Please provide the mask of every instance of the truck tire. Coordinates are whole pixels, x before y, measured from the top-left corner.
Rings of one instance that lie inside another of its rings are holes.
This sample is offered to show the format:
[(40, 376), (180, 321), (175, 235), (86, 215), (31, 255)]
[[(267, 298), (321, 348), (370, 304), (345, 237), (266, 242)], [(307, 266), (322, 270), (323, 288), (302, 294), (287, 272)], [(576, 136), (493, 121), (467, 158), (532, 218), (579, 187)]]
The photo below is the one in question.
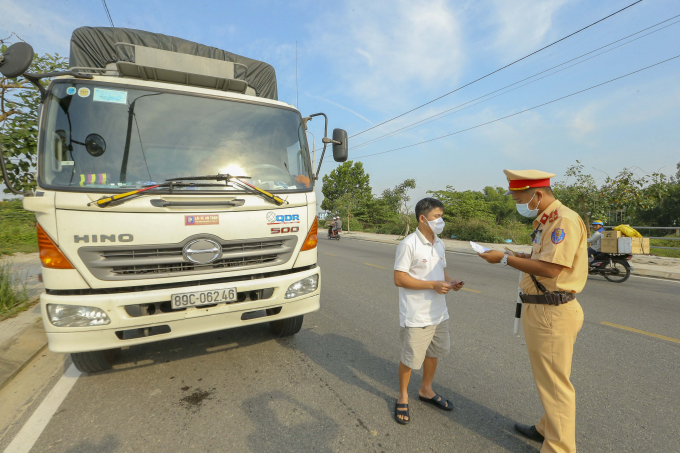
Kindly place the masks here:
[(270, 327), (273, 333), (278, 337), (284, 337), (294, 335), (300, 331), (303, 321), (304, 315), (300, 315), (292, 318), (282, 319), (283, 320), (270, 321)]
[(72, 353), (71, 358), (75, 366), (80, 372), (89, 373), (94, 373), (110, 369), (120, 355), (120, 348), (100, 351), (93, 351), (78, 353)]

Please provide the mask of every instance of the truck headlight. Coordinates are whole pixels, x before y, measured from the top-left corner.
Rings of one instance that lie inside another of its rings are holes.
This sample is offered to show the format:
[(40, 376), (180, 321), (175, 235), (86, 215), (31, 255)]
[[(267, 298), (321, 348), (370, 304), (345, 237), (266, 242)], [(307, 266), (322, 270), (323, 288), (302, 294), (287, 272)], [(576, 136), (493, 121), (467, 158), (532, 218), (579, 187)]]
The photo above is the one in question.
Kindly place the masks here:
[(57, 327), (82, 327), (108, 325), (111, 322), (107, 314), (102, 309), (95, 307), (85, 306), (54, 304), (47, 304), (47, 311), (51, 323)]
[(309, 277), (303, 279), (291, 285), (288, 289), (285, 294), (285, 299), (289, 299), (301, 296), (302, 295), (314, 292), (318, 287), (318, 280), (319, 278), (318, 273)]

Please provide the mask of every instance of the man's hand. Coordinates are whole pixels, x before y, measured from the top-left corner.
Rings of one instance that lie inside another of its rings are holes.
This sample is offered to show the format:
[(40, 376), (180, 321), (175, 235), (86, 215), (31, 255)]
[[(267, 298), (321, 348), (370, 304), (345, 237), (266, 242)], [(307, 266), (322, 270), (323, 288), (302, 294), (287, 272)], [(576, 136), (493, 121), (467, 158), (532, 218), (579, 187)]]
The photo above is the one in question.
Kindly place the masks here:
[(450, 291), (451, 287), (451, 286), (448, 282), (444, 281), (435, 281), (434, 280), (432, 289), (434, 289), (437, 293), (442, 294), (446, 294)]
[(450, 286), (453, 291), (458, 291), (463, 287), (464, 283), (465, 282), (454, 280), (452, 280), (448, 282)]
[(479, 256), (484, 259), (488, 262), (493, 264), (494, 263), (500, 263), (505, 254), (503, 252), (494, 250), (490, 250), (483, 253), (478, 253)]

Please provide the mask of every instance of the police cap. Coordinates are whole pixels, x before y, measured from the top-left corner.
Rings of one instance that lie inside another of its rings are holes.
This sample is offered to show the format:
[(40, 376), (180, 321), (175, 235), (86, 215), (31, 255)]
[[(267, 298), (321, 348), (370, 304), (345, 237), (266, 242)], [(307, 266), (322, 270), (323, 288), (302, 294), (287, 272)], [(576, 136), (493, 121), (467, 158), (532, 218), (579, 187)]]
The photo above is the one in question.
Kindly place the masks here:
[(531, 188), (546, 187), (550, 187), (550, 179), (556, 176), (555, 174), (536, 170), (506, 170), (504, 172), (509, 182), (509, 190), (504, 194), (507, 195), (514, 193), (512, 192), (525, 190)]

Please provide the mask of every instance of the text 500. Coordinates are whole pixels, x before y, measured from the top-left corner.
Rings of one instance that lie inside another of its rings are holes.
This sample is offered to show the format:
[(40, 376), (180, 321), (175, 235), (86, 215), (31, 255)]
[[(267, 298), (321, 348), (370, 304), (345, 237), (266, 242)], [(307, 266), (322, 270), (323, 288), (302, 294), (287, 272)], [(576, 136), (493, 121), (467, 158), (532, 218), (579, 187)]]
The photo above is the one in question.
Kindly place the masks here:
[(272, 228), (271, 230), (271, 234), (279, 234), (294, 233), (299, 232), (299, 227), (285, 227), (281, 228)]

